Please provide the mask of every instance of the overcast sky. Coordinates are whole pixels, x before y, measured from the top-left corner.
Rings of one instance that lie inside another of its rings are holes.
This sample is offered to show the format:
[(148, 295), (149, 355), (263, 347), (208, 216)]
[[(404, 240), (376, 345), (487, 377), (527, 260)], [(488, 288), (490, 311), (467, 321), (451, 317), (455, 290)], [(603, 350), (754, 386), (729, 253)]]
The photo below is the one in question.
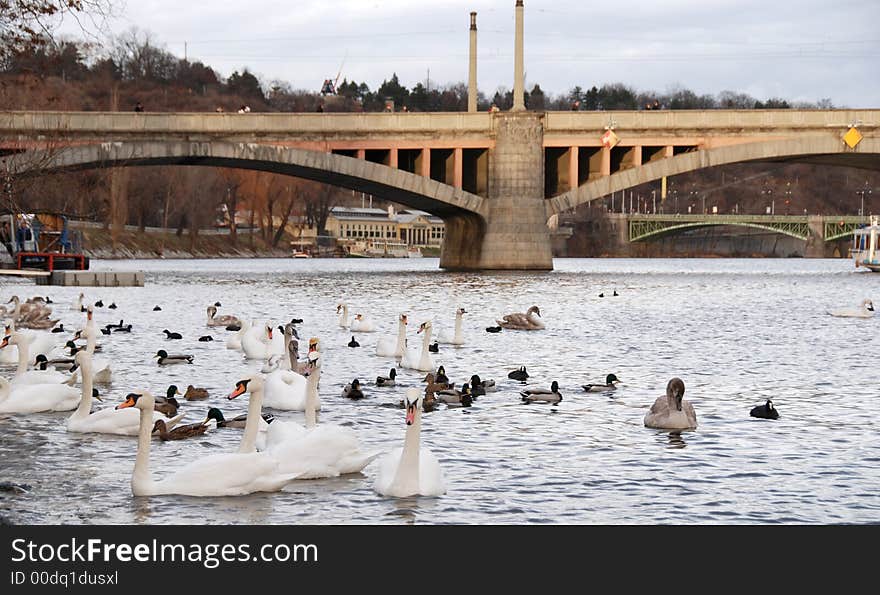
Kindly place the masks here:
[[(723, 90), (742, 91), (762, 100), (771, 97), (810, 102), (829, 97), (837, 107), (880, 108), (880, 0), (656, 0), (652, 2), (565, 0), (525, 0), (525, 61), (527, 90), (537, 83), (549, 94), (563, 94), (572, 88), (620, 82), (640, 90), (666, 92), (677, 86), (714, 95)], [(295, 88), (319, 91), (323, 79), (337, 76), (366, 83), (374, 90), (395, 71), (407, 88), (430, 79), (431, 87), (467, 81), (469, 11), (478, 11), (478, 86), (490, 98), (499, 87), (512, 88), (515, 0), (246, 0), (238, 2), (206, 2), (199, 0), (128, 0), (110, 26), (115, 34), (136, 27), (151, 34), (156, 44), (179, 56), (202, 61), (224, 76), (246, 67), (264, 81), (284, 80)]]

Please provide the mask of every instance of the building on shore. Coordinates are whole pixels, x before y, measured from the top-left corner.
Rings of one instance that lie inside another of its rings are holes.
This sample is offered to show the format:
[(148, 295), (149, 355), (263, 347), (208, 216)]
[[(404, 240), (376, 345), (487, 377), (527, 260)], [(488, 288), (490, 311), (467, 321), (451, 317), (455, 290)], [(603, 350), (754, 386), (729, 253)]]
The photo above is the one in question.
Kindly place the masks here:
[(423, 211), (408, 209), (397, 211), (390, 205), (387, 210), (376, 208), (338, 207), (332, 207), (326, 222), (326, 230), (329, 235), (335, 237), (340, 245), (366, 241), (377, 242), (401, 243), (414, 247), (439, 249), (442, 245), (445, 233), (443, 220)]

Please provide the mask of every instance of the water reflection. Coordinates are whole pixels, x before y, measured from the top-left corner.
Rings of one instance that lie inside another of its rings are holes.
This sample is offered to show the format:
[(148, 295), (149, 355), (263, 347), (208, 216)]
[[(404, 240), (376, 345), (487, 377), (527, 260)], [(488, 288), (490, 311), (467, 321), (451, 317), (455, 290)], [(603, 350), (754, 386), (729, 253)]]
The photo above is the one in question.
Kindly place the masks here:
[(686, 448), (687, 444), (683, 437), (681, 432), (671, 432), (667, 435), (668, 441), (668, 448), (673, 449), (681, 449)]

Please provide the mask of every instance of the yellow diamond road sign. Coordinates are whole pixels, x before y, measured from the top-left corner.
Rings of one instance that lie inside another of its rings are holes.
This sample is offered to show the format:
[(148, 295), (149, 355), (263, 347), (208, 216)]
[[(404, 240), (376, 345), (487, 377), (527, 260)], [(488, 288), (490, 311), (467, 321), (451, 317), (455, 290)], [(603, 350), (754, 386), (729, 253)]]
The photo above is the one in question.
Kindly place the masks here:
[(851, 127), (843, 137), (843, 141), (851, 148), (855, 148), (863, 138), (862, 134), (855, 127)]

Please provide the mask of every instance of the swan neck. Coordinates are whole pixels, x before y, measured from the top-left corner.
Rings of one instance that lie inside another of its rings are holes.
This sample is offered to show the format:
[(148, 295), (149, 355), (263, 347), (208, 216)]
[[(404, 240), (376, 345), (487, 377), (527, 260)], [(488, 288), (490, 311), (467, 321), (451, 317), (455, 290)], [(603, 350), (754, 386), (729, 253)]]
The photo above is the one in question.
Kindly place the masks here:
[(143, 492), (142, 488), (139, 490), (137, 486), (143, 487), (153, 482), (150, 477), (149, 466), (150, 447), (153, 422), (153, 408), (140, 410), (138, 441), (137, 454), (132, 479), (132, 486), (135, 496)]
[(428, 353), (430, 345), (431, 333), (430, 328), (423, 331), (425, 334), (423, 340), (423, 353)]
[(455, 341), (461, 341), (462, 325), (462, 316), (459, 312), (456, 316), (454, 337)]
[(405, 352), (406, 338), (406, 325), (400, 320), (399, 325), (396, 352), (397, 354), (401, 355)]
[(307, 387), (305, 411), (305, 428), (314, 428), (317, 424), (317, 410), (319, 397), (318, 392), (318, 385), (321, 367), (317, 367), (309, 374), (307, 382)]
[(94, 319), (89, 320), (86, 326), (86, 351), (91, 355), (93, 355), (95, 350), (96, 345), (95, 326)]
[(421, 403), (417, 407), (412, 425), (407, 426), (404, 445), (394, 483), (408, 491), (417, 492), (419, 484), (420, 433), (421, 423)]
[(21, 376), (27, 371), (29, 355), (29, 347), (27, 339), (25, 339), (17, 343), (18, 351), (18, 365), (16, 371), (15, 376)]
[(93, 380), (91, 358), (86, 358), (82, 365), (81, 399), (78, 407), (73, 416), (77, 418), (84, 418), (89, 416), (91, 411), (93, 384)]
[(249, 400), (246, 422), (242, 439), (239, 448), (239, 453), (251, 453), (256, 452), (256, 440), (259, 427), (259, 421), (261, 417), (261, 411), (263, 396), (263, 391), (262, 387), (255, 387), (251, 389), (251, 394)]

